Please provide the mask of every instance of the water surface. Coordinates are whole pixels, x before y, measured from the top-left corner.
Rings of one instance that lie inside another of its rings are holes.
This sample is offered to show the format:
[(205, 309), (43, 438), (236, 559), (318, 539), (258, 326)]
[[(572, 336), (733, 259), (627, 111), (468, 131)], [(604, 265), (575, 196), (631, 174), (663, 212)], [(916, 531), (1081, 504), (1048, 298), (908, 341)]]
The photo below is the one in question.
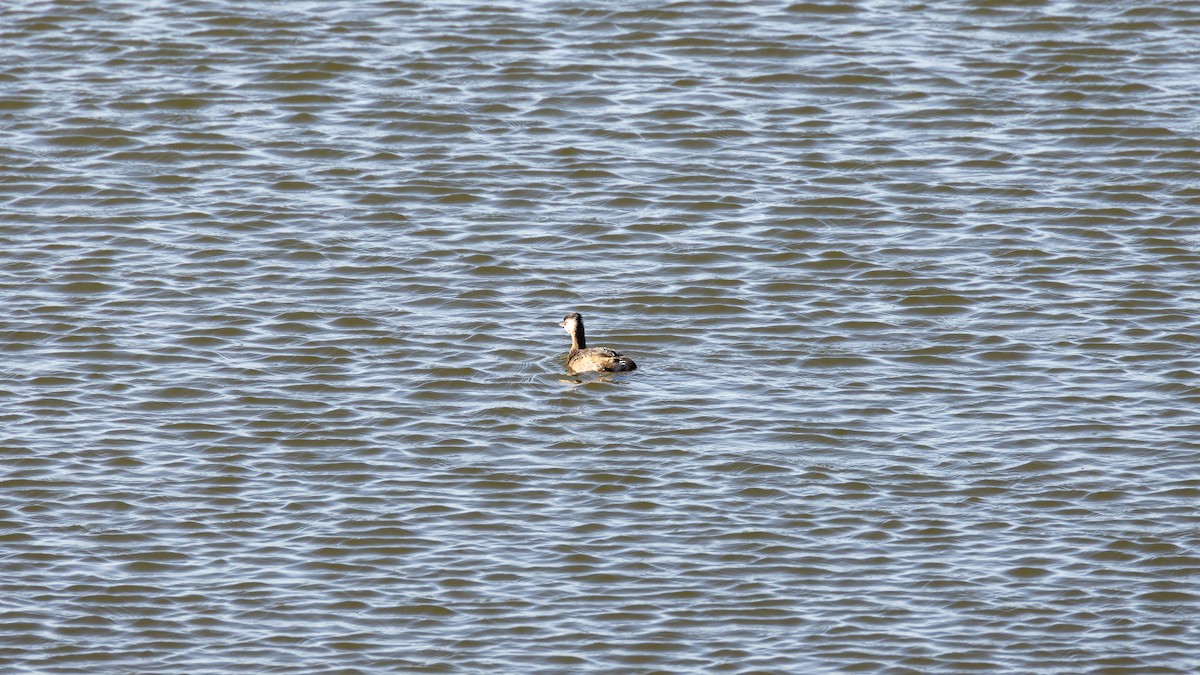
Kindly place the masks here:
[[(0, 14), (0, 661), (10, 673), (574, 672), (1189, 673), (1199, 670), (1200, 324), (1198, 2), (507, 2), (8, 2)], [(562, 315), (582, 311), (591, 342), (630, 354), (641, 368), (616, 377), (566, 376)]]

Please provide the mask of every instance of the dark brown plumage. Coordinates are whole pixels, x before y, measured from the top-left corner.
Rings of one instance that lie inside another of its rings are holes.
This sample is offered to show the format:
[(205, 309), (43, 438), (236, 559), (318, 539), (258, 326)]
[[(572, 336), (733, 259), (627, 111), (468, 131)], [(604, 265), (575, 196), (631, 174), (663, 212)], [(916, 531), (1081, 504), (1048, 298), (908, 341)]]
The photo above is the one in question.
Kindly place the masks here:
[(587, 348), (583, 320), (579, 313), (573, 312), (567, 315), (559, 325), (571, 336), (572, 344), (567, 359), (567, 370), (571, 373), (597, 371), (614, 372), (631, 371), (637, 368), (633, 360), (611, 349), (603, 347)]

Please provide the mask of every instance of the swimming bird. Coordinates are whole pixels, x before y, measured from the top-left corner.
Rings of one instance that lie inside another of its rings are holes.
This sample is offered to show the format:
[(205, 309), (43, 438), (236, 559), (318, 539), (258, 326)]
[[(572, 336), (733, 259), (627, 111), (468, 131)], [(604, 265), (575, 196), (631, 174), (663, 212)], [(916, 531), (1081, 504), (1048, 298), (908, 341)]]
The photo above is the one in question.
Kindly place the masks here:
[(587, 348), (582, 316), (576, 312), (568, 313), (559, 325), (571, 336), (572, 343), (567, 359), (567, 371), (573, 373), (595, 371), (616, 372), (633, 370), (637, 367), (633, 360), (611, 349), (603, 347)]

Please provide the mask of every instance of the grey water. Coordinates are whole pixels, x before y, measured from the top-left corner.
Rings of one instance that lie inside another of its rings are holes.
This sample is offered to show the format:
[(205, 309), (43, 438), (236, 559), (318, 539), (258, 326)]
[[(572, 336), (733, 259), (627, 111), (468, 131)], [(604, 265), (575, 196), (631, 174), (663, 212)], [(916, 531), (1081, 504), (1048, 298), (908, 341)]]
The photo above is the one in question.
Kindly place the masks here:
[[(49, 0), (0, 5), (0, 663), (5, 673), (1193, 673), (1200, 670), (1200, 77), (1200, 3), (1039, 0), (590, 1), (558, 0), (295, 2)], [(561, 318), (572, 310), (587, 317), (589, 344), (617, 348), (640, 365), (633, 373), (567, 376)]]

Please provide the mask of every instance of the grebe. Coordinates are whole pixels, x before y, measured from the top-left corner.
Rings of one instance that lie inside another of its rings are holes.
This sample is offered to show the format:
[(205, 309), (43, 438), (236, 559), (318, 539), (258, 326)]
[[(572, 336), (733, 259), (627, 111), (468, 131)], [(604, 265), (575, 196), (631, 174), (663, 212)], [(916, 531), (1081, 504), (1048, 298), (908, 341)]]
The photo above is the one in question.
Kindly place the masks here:
[(609, 372), (632, 371), (637, 367), (633, 360), (611, 349), (602, 347), (587, 348), (583, 320), (579, 313), (573, 312), (567, 315), (559, 325), (570, 335), (572, 340), (571, 349), (567, 358), (567, 370), (571, 373), (594, 371), (605, 371)]

